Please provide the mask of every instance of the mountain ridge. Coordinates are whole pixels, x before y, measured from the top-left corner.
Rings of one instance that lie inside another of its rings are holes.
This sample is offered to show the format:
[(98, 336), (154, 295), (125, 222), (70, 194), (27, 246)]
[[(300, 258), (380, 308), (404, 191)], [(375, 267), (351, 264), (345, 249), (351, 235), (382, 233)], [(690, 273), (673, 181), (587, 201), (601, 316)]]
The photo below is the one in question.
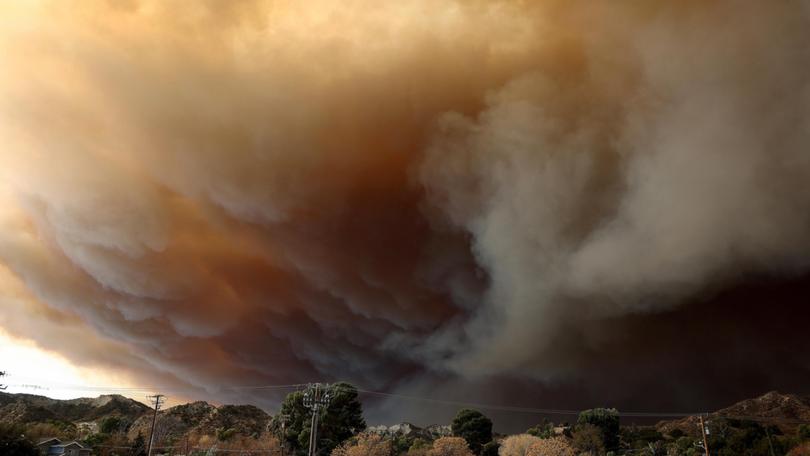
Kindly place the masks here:
[[(729, 406), (707, 414), (705, 420), (726, 419), (756, 421), (761, 423), (774, 425), (785, 431), (793, 431), (801, 422), (810, 422), (810, 396), (790, 393), (781, 393), (777, 391), (770, 391), (757, 397), (741, 400)], [(680, 419), (660, 421), (655, 427), (664, 434), (668, 434), (677, 429), (688, 434), (694, 434), (699, 428), (699, 417), (691, 416)]]
[[(0, 392), (0, 423), (32, 424), (37, 423), (60, 423), (66, 425), (89, 425), (89, 431), (98, 431), (103, 421), (112, 418), (118, 419), (126, 427), (122, 431), (132, 438), (139, 433), (147, 434), (153, 410), (145, 404), (127, 397), (114, 394), (95, 397), (61, 400), (33, 394)], [(232, 429), (237, 433), (248, 436), (256, 436), (266, 431), (272, 419), (271, 415), (254, 405), (213, 405), (202, 400), (173, 406), (160, 411), (157, 415), (171, 433), (187, 434), (193, 432), (199, 434), (214, 434)], [(757, 397), (742, 400), (707, 415), (706, 420), (721, 419), (751, 420), (775, 425), (783, 429), (791, 430), (796, 428), (799, 422), (810, 422), (810, 396), (770, 391)], [(686, 417), (680, 419), (659, 421), (654, 427), (666, 435), (676, 429), (690, 434), (696, 432), (698, 417)], [(427, 429), (408, 423), (403, 423), (390, 426), (379, 425), (370, 427), (380, 432), (401, 432), (400, 427), (412, 428), (420, 432)]]
[[(110, 421), (109, 427), (115, 432), (124, 432), (131, 440), (139, 434), (147, 435), (151, 424), (153, 409), (139, 401), (119, 395), (101, 395), (95, 398), (82, 398), (63, 400), (22, 393), (17, 394), (0, 392), (0, 424), (51, 425), (60, 432), (77, 437), (84, 437), (102, 431), (105, 421)], [(158, 431), (169, 437), (177, 438), (193, 433), (197, 435), (217, 435), (225, 432), (254, 438), (265, 432), (271, 419), (268, 413), (252, 405), (224, 405), (218, 406), (202, 401), (196, 401), (171, 407), (158, 411)], [(54, 437), (51, 435), (42, 435), (42, 437)]]

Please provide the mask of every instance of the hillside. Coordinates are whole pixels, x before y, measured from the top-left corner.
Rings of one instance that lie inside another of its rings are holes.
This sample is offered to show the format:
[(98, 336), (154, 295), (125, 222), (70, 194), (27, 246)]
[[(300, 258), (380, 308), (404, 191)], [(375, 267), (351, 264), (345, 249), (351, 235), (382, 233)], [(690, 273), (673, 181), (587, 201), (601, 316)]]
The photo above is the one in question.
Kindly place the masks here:
[[(99, 432), (105, 420), (114, 419), (118, 430), (126, 433), (132, 440), (139, 434), (148, 435), (152, 414), (151, 407), (120, 395), (103, 395), (96, 398), (84, 398), (69, 400), (59, 400), (37, 395), (0, 393), (0, 423), (31, 424), (53, 424), (60, 431), (78, 438)], [(158, 440), (176, 440), (191, 434), (198, 436), (234, 436), (257, 437), (265, 432), (271, 417), (261, 409), (250, 405), (224, 405), (219, 407), (203, 402), (193, 402), (159, 411), (156, 432)]]
[[(163, 434), (159, 437), (170, 439), (176, 439), (192, 433), (198, 436), (205, 435), (222, 435), (226, 433), (251, 437), (257, 437), (265, 432), (271, 419), (270, 415), (255, 406), (247, 405), (225, 405), (217, 407), (205, 402), (194, 402), (173, 407), (159, 412), (158, 419), (157, 433)], [(134, 422), (127, 433), (130, 438), (135, 438), (139, 433), (147, 435), (151, 424), (151, 415), (145, 415)]]
[[(793, 394), (784, 394), (772, 391), (756, 398), (744, 400), (710, 414), (707, 419), (711, 421), (717, 419), (750, 420), (762, 423), (775, 425), (784, 431), (793, 431), (797, 426), (799, 422), (810, 422), (810, 397)], [(694, 417), (689, 417), (684, 419), (660, 422), (656, 427), (662, 434), (667, 434), (676, 429), (690, 435), (696, 433), (698, 429), (698, 419)]]
[(72, 423), (99, 422), (105, 418), (116, 417), (131, 421), (149, 412), (149, 407), (141, 403), (119, 395), (103, 395), (96, 398), (83, 398), (68, 400), (58, 400), (36, 395), (0, 393), (0, 422), (13, 422), (22, 424), (54, 421)]
[(773, 391), (754, 399), (750, 399), (742, 401), (716, 412), (716, 415), (735, 417), (742, 419), (751, 418), (780, 421), (810, 421), (810, 397), (791, 394), (783, 394)]

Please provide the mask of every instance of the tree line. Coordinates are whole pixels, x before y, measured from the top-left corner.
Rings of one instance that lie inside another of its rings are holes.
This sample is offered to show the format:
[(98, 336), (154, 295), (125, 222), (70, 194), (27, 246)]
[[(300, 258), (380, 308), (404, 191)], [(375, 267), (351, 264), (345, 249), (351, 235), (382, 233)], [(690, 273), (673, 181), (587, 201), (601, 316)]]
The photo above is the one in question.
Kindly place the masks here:
[[(704, 454), (702, 434), (675, 428), (663, 434), (654, 427), (621, 426), (619, 413), (616, 409), (598, 408), (582, 411), (574, 423), (553, 423), (544, 419), (521, 434), (505, 436), (494, 433), (491, 419), (481, 412), (473, 409), (461, 409), (452, 421), (447, 434), (433, 436), (374, 433), (368, 430), (357, 389), (349, 383), (342, 382), (326, 386), (330, 400), (318, 411), (317, 456), (606, 456), (629, 455), (670, 456), (700, 456)], [(304, 456), (308, 454), (313, 410), (307, 403), (304, 391), (296, 391), (286, 396), (278, 412), (261, 435), (242, 436), (239, 429), (218, 429), (215, 434), (197, 439), (193, 445), (178, 445), (177, 436), (161, 435), (158, 443), (171, 446), (154, 453), (169, 455), (202, 454), (213, 456), (218, 452), (252, 451), (275, 456)], [(743, 420), (717, 418), (712, 420), (707, 442), (712, 456), (810, 456), (810, 426), (802, 425), (795, 428), (795, 432), (785, 432), (777, 426)], [(107, 417), (100, 424), (98, 432), (85, 437), (81, 443), (94, 449), (94, 456), (145, 456), (145, 436), (139, 433), (132, 441), (126, 438), (127, 422), (119, 417)], [(38, 456), (32, 437), (42, 433), (41, 425), (1, 424), (0, 429), (0, 456)]]

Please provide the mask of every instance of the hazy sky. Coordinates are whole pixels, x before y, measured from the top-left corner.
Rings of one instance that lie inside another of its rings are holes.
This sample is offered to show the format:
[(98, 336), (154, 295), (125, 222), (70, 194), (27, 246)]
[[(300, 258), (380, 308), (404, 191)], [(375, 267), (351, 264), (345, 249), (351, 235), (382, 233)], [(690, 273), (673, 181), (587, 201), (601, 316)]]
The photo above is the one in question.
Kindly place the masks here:
[[(76, 382), (147, 387), (177, 392), (174, 396), (274, 406), (280, 394), (235, 389), (239, 386), (347, 380), (369, 390), (515, 405), (560, 408), (612, 405), (635, 410), (703, 410), (776, 388), (799, 392), (810, 371), (804, 328), (810, 320), (810, 191), (810, 3), (745, 1), (540, 1), (416, 0), (411, 2), (246, 0), (242, 1), (83, 0), (3, 3), (0, 10), (0, 294), (4, 370), (30, 372), (18, 350), (48, 350)], [(438, 421), (453, 413), (404, 400), (369, 402), (371, 421)], [(503, 416), (503, 423), (535, 419)]]

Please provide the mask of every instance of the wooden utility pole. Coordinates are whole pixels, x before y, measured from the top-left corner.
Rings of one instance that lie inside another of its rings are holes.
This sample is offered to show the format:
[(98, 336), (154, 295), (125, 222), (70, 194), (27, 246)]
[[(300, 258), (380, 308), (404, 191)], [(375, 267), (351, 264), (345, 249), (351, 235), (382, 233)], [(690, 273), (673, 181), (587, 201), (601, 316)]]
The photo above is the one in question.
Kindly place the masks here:
[(705, 456), (709, 456), (709, 450), (707, 440), (706, 428), (703, 416), (701, 415), (700, 414), (699, 419), (700, 425), (703, 442), (704, 452), (705, 452)]
[(157, 395), (147, 397), (154, 403), (154, 411), (153, 418), (151, 426), (150, 435), (147, 452), (147, 456), (152, 456), (152, 449), (153, 445), (154, 435), (158, 410), (165, 400), (165, 396), (161, 394), (155, 394)]

